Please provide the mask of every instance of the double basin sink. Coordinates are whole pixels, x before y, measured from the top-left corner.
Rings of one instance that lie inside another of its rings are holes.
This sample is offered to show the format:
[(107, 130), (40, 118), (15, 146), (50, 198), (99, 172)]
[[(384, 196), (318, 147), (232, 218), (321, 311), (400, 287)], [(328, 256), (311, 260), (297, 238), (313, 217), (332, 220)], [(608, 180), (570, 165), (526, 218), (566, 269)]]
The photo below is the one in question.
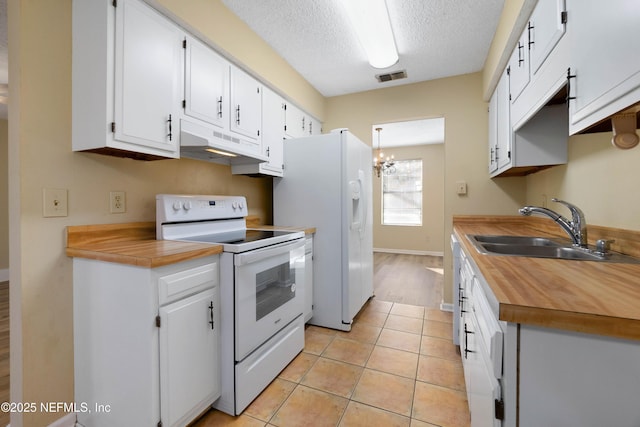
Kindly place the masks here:
[(497, 235), (475, 235), (467, 234), (467, 238), (474, 246), (477, 251), (481, 254), (561, 259), (574, 260), (607, 262), (630, 263), (640, 263), (640, 259), (613, 252), (601, 253), (589, 249), (572, 246), (571, 241), (567, 239), (523, 236)]

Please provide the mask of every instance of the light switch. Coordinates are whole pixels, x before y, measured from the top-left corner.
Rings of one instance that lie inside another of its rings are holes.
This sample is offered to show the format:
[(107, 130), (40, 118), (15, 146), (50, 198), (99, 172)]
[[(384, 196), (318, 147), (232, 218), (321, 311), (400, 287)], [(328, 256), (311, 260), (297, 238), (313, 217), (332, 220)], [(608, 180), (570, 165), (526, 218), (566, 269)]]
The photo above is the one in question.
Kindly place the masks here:
[(43, 217), (64, 217), (68, 216), (68, 200), (67, 189), (61, 189), (43, 188)]
[(458, 181), (456, 184), (456, 190), (458, 195), (466, 195), (467, 193), (467, 183), (464, 181)]

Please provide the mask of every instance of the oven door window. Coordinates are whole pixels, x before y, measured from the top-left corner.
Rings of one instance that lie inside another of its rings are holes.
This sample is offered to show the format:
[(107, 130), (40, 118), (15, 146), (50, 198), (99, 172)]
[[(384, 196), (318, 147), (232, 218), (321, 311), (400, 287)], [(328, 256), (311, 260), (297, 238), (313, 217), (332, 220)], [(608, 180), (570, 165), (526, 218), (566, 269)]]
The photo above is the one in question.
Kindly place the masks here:
[(234, 255), (235, 273), (234, 291), (235, 295), (235, 332), (236, 360), (241, 361), (252, 352), (303, 312), (305, 264), (304, 239), (298, 241)]
[(291, 267), (290, 262), (287, 262), (271, 268), (256, 275), (256, 303), (255, 312), (257, 321), (263, 318), (296, 297), (295, 269)]

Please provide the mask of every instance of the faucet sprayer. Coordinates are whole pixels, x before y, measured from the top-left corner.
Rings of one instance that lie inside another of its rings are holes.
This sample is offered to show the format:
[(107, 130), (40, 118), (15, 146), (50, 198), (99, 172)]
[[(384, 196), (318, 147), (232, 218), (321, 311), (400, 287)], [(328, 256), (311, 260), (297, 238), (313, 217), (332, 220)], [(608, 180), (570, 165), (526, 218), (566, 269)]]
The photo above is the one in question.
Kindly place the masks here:
[(554, 211), (544, 207), (526, 206), (518, 210), (521, 215), (528, 216), (535, 214), (542, 216), (546, 216), (554, 220), (571, 238), (574, 246), (588, 248), (586, 222), (583, 212), (576, 206), (565, 201), (553, 198), (552, 201), (566, 206), (570, 211), (572, 215), (572, 220), (570, 221)]

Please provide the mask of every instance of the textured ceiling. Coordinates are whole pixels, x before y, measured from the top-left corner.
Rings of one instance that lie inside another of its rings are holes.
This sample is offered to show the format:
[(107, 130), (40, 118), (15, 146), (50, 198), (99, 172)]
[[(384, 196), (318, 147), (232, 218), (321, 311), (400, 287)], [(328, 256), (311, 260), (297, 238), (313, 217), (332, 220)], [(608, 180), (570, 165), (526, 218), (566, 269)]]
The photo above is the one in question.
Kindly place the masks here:
[[(400, 58), (397, 64), (387, 69), (379, 70), (370, 66), (342, 9), (341, 0), (222, 0), (225, 5), (238, 16), (316, 88), (323, 96), (333, 96), (475, 72), (482, 70), (505, 0), (386, 0)], [(376, 74), (391, 72), (405, 68), (408, 75), (406, 79), (380, 83), (375, 78)]]

